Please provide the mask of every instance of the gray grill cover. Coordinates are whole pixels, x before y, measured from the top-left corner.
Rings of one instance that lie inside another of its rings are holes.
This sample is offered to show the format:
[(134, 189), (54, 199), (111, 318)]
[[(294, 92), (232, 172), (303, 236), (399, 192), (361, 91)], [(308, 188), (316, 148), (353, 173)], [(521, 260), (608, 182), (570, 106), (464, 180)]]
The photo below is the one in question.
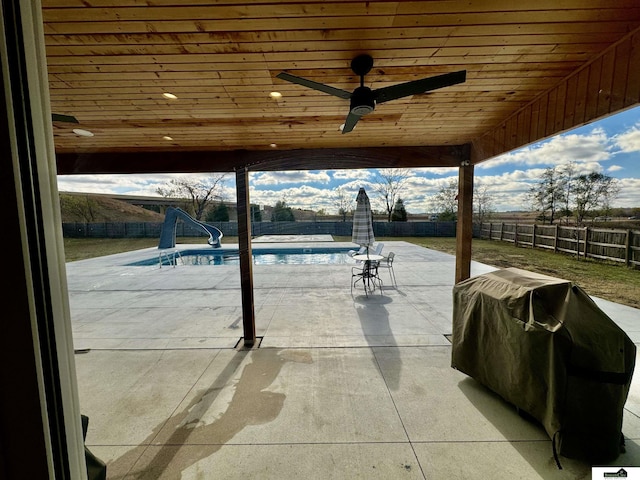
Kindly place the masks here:
[(616, 459), (621, 451), (623, 408), (627, 398), (634, 368), (636, 347), (627, 336), (591, 299), (583, 290), (567, 281), (515, 269), (505, 269), (471, 278), (456, 285), (453, 290), (452, 367), (472, 377), (539, 421), (564, 456), (599, 461)]

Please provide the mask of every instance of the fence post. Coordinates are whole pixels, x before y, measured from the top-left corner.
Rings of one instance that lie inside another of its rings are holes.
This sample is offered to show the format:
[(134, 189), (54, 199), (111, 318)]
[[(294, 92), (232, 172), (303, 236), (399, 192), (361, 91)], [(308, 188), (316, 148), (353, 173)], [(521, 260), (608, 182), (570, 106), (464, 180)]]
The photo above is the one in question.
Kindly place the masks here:
[(514, 243), (514, 244), (517, 248), (518, 244), (518, 225), (516, 222), (515, 226)]
[(559, 231), (558, 224), (555, 225), (554, 245), (554, 252), (557, 252), (557, 248)]
[(588, 246), (589, 227), (587, 225), (584, 229), (585, 233), (584, 244), (584, 250), (583, 255), (585, 259), (587, 258)]
[(628, 268), (631, 264), (632, 255), (631, 244), (632, 230), (628, 229), (626, 234), (625, 249), (625, 264)]
[(533, 224), (532, 242), (532, 248), (535, 248), (536, 244), (536, 224)]
[(501, 222), (500, 225), (500, 241), (504, 240), (503, 239), (504, 222)]

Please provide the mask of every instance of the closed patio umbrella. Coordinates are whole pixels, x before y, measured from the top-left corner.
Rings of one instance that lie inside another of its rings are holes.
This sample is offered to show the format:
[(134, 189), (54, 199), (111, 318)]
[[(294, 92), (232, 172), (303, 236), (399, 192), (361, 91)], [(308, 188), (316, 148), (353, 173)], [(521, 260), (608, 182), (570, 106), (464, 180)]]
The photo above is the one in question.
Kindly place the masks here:
[(373, 229), (373, 219), (369, 199), (364, 188), (361, 187), (357, 196), (356, 202), (357, 202), (353, 223), (352, 238), (352, 242), (367, 248), (367, 253), (375, 241)]

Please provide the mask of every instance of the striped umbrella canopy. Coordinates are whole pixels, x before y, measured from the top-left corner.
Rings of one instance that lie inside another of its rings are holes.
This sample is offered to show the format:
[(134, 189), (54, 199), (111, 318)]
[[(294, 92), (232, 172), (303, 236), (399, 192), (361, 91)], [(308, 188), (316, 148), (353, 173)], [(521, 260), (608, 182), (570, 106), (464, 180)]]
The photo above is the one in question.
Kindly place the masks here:
[(356, 203), (357, 201), (356, 209), (354, 215), (352, 237), (352, 242), (365, 247), (372, 246), (375, 241), (373, 229), (373, 221), (369, 198), (366, 193), (365, 189), (361, 187), (357, 196)]

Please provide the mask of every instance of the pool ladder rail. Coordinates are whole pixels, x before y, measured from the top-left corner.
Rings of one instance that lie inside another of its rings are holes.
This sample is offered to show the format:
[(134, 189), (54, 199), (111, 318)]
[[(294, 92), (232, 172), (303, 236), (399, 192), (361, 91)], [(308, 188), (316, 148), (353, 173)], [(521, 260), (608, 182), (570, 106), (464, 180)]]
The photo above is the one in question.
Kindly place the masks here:
[(165, 258), (169, 265), (173, 266), (174, 269), (177, 265), (176, 254), (183, 264), (182, 257), (180, 251), (173, 249), (169, 249), (172, 251), (160, 250), (158, 256), (159, 264), (159, 268), (162, 268), (163, 264), (163, 260)]

